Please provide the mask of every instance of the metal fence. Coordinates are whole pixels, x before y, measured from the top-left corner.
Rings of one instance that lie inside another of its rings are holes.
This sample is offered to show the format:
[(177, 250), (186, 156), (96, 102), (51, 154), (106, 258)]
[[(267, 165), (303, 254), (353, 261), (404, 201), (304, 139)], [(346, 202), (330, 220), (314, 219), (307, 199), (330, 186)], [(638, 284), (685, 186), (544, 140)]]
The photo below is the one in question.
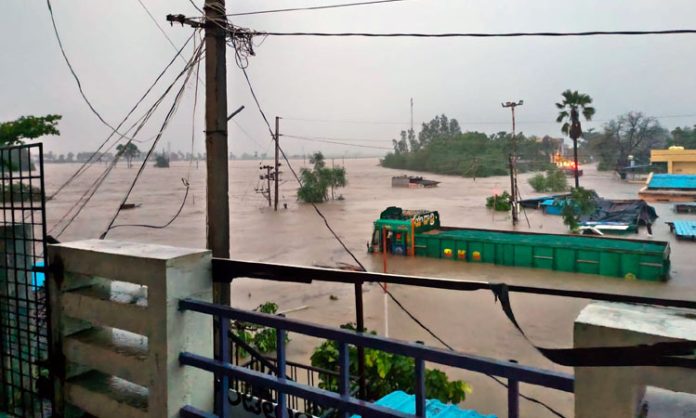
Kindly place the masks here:
[(48, 334), (47, 297), (43, 271), (46, 248), (45, 205), (42, 144), (35, 144), (0, 148), (0, 202), (2, 210), (2, 217), (0, 224), (0, 315), (0, 411), (15, 417), (51, 417), (51, 386), (48, 365), (49, 339)]
[[(185, 366), (194, 367), (214, 373), (220, 380), (217, 392), (219, 409), (216, 413), (220, 417), (230, 417), (230, 405), (227, 399), (231, 383), (237, 378), (254, 386), (276, 391), (277, 417), (289, 417), (287, 395), (293, 396), (340, 411), (339, 416), (345, 417), (355, 414), (372, 417), (396, 417), (403, 418), (412, 416), (357, 399), (351, 395), (349, 346), (370, 348), (414, 358), (415, 364), (415, 382), (416, 416), (425, 418), (425, 361), (483, 373), (507, 379), (510, 403), (509, 408), (517, 408), (518, 384), (523, 383), (542, 386), (566, 392), (573, 392), (574, 380), (571, 375), (534, 368), (514, 363), (427, 347), (419, 344), (402, 342), (378, 336), (318, 325), (306, 322), (187, 299), (180, 301), (178, 308), (211, 315), (220, 323), (221, 359), (217, 360), (190, 353), (180, 353), (180, 363)], [(285, 345), (285, 335), (287, 331), (337, 342), (339, 347), (338, 393), (317, 388), (291, 380), (286, 374), (287, 363)], [(273, 376), (231, 363), (227, 329), (231, 320), (242, 321), (275, 329), (277, 333), (277, 347), (276, 354), (277, 374)], [(209, 413), (187, 406), (181, 410), (183, 417), (211, 417)], [(509, 409), (509, 416), (517, 417), (519, 412), (515, 409)]]

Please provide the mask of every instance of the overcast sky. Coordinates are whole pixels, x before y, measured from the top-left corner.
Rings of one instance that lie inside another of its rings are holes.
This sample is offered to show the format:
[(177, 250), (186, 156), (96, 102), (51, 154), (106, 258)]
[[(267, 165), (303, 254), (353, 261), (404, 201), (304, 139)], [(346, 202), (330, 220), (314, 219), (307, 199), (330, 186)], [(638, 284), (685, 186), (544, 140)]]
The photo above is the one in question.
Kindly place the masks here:
[[(267, 38), (249, 61), (249, 74), (268, 117), (282, 116), (281, 133), (329, 139), (386, 148), (410, 122), (409, 101), (413, 97), (416, 126), (440, 113), (459, 120), (462, 129), (492, 132), (510, 129), (510, 113), (500, 107), (500, 101), (524, 99), (524, 105), (518, 111), (518, 129), (528, 134), (561, 136), (554, 105), (563, 89), (576, 89), (593, 96), (597, 111), (595, 121), (584, 126), (598, 128), (608, 120), (633, 109), (659, 118), (665, 128), (695, 124), (696, 62), (696, 35), (673, 36), (568, 38), (461, 39)], [(654, 1), (590, 0), (567, 2), (552, 0), (413, 0), (371, 6), (238, 17), (232, 23), (261, 31), (472, 32), (626, 30), (695, 28), (696, 4), (693, 0)], [(175, 51), (136, 0), (52, 0), (57, 23), (68, 55), (89, 97), (108, 122), (116, 125), (174, 55)], [(95, 150), (109, 133), (82, 100), (59, 51), (44, 0), (0, 0), (0, 93), (0, 120), (11, 120), (21, 115), (62, 114), (61, 137), (46, 139), (47, 148), (56, 152)], [(235, 119), (248, 135), (234, 123), (229, 124), (230, 150), (237, 154), (267, 150), (271, 139), (252, 101), (248, 89), (228, 49), (229, 109), (247, 106)], [(197, 14), (188, 0), (143, 0), (176, 45), (182, 45), (191, 33), (190, 27), (170, 26), (164, 21), (167, 13)], [(176, 116), (161, 144), (185, 152), (190, 151), (193, 90), (191, 83)], [(285, 7), (339, 3), (343, 1), (227, 0), (228, 13)], [(303, 141), (286, 137), (281, 140), (289, 154), (320, 149), (335, 154), (358, 152), (379, 154), (379, 150)], [(201, 99), (196, 119), (196, 152), (202, 152), (203, 108)], [(156, 130), (164, 117), (164, 108), (154, 118), (143, 139)], [(163, 79), (162, 88), (174, 78), (174, 70)], [(180, 60), (175, 66), (178, 72), (184, 65)]]

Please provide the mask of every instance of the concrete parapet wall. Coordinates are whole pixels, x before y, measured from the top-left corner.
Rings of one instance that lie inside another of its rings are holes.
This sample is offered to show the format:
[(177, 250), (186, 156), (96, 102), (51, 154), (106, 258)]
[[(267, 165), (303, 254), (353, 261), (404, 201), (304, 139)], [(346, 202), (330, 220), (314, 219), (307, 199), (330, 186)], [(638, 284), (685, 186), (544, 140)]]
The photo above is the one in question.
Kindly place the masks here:
[[(634, 418), (639, 415), (640, 405), (647, 387), (652, 386), (679, 392), (696, 394), (696, 373), (690, 369), (671, 367), (576, 367), (575, 371), (575, 418), (611, 417), (616, 418)], [(612, 346), (631, 346), (673, 341), (696, 341), (696, 313), (692, 311), (633, 305), (598, 302), (587, 306), (576, 319), (574, 333), (574, 347), (581, 348)]]
[(88, 240), (49, 246), (49, 257), (51, 269), (50, 286), (54, 358), (64, 358), (64, 364), (57, 368), (56, 378), (57, 408), (69, 415), (70, 408), (76, 407), (98, 417), (177, 417), (183, 405), (192, 405), (203, 410), (213, 410), (213, 376), (207, 372), (179, 365), (178, 356), (183, 350), (213, 358), (213, 329), (212, 316), (178, 310), (178, 301), (184, 298), (212, 301), (211, 255), (209, 251), (145, 244), (98, 240)]

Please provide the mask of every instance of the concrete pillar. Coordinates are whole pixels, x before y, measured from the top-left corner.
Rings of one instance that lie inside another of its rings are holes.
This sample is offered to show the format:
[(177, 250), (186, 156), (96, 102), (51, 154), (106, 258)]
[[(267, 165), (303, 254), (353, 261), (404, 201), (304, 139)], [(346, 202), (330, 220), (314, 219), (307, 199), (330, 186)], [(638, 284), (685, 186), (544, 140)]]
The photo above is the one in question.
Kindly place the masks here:
[[(691, 311), (646, 306), (597, 302), (589, 305), (583, 310), (575, 321), (574, 336), (574, 347), (581, 348), (611, 346), (629, 346), (668, 341), (696, 341), (696, 315)], [(693, 370), (678, 368), (654, 367), (575, 367), (575, 418), (594, 418), (600, 416), (610, 416), (614, 418), (635, 418), (638, 414), (647, 385), (679, 392), (696, 394), (696, 375)]]
[(213, 410), (213, 377), (210, 373), (179, 365), (178, 355), (185, 351), (213, 358), (213, 322), (211, 316), (178, 310), (179, 299), (188, 298), (212, 302), (211, 253), (206, 250), (195, 250), (156, 245), (99, 240), (88, 240), (49, 246), (51, 299), (52, 325), (54, 331), (53, 358), (64, 358), (56, 384), (58, 405), (65, 412), (72, 405), (100, 418), (146, 417), (167, 418), (179, 416), (179, 410), (185, 405), (191, 405), (203, 410)]

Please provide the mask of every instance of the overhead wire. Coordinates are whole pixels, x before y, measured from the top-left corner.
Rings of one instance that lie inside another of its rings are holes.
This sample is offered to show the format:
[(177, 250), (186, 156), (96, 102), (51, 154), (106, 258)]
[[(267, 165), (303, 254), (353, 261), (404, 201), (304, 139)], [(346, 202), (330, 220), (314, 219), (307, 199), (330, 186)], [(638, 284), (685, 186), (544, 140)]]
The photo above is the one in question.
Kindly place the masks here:
[[(120, 129), (146, 98), (173, 64), (177, 58), (193, 37), (193, 33), (177, 51), (176, 55), (171, 59), (165, 67), (158, 75), (153, 82), (117, 126), (117, 129)], [(103, 148), (110, 141), (113, 136), (117, 134), (117, 130), (112, 130), (112, 131), (96, 150), (90, 156), (69, 178), (58, 187), (58, 189), (48, 196), (49, 200), (54, 198), (67, 186), (84, 172), (95, 160)], [(117, 142), (124, 138), (124, 136), (120, 136)]]
[[(144, 170), (149, 159), (156, 147), (163, 134), (176, 111), (189, 79), (193, 72), (194, 65), (200, 60), (203, 48), (202, 43), (195, 52), (190, 64), (185, 78), (178, 92), (177, 93), (169, 110), (163, 121), (157, 137), (148, 151), (143, 161), (122, 200), (104, 232), (100, 235), (100, 239), (104, 239), (113, 227), (114, 223), (131, 194)], [(170, 223), (174, 221), (183, 208), (183, 203), (179, 210)], [(188, 196), (188, 191), (189, 185), (186, 185), (187, 188), (185, 196)]]
[[(120, 154), (117, 154), (104, 171), (75, 203), (49, 231), (50, 233), (57, 229), (62, 222), (68, 220), (55, 237), (59, 237), (74, 221), (91, 199), (118, 162)], [(195, 52), (189, 63), (176, 77), (144, 115), (129, 128), (127, 132), (135, 128), (133, 136), (122, 146), (126, 147), (130, 144), (149, 120), (160, 105), (183, 75), (187, 73), (192, 65), (197, 62), (194, 60)], [(118, 142), (113, 142), (105, 152), (111, 150)], [(157, 135), (161, 135), (162, 131), (161, 128)], [(199, 56), (196, 60), (201, 60)], [(68, 219), (72, 212), (72, 216)]]
[(103, 124), (112, 130), (118, 133), (124, 137), (128, 137), (126, 135), (119, 132), (113, 125), (106, 121), (87, 96), (83, 88), (82, 83), (75, 71), (68, 57), (63, 44), (62, 39), (58, 30), (53, 11), (51, 0), (46, 0), (47, 5), (54, 33), (62, 55), (67, 65), (70, 72), (78, 87), (78, 89), (82, 98), (88, 106), (90, 110), (99, 120)]
[[(137, 227), (153, 229), (164, 229), (171, 225), (181, 214), (185, 206), (190, 190), (190, 179), (192, 168), (193, 158), (195, 147), (195, 123), (198, 99), (200, 59), (196, 63), (196, 67), (194, 95), (194, 100), (192, 108), (191, 127), (191, 148), (186, 178), (180, 178), (185, 188), (185, 192), (181, 203), (178, 209), (172, 217), (168, 221), (161, 225), (143, 224), (122, 224), (114, 225), (110, 227), (111, 230), (123, 227)], [(195, 38), (194, 40), (194, 50), (196, 50)], [(186, 82), (184, 82), (185, 87)]]
[(556, 32), (516, 32), (494, 33), (461, 32), (447, 33), (383, 33), (361, 32), (338, 32), (334, 33), (324, 32), (287, 32), (253, 31), (248, 32), (252, 36), (302, 37), (357, 37), (380, 38), (506, 38), (529, 37), (580, 37), (603, 36), (642, 36), (665, 35), (685, 35), (696, 34), (696, 29), (668, 29), (666, 30), (656, 30), (634, 31), (625, 30), (611, 31)]
[(278, 9), (265, 10), (227, 14), (228, 17), (243, 16), (274, 13), (285, 12), (304, 11), (321, 10), (337, 8), (353, 7), (358, 6), (375, 5), (389, 3), (402, 2), (407, 0), (376, 0), (370, 1), (357, 2), (338, 4), (318, 6), (301, 7)]
[[(439, 342), (452, 351), (456, 351), (452, 346), (447, 343), (405, 307), (382, 283), (378, 283), (383, 290), (398, 307), (418, 325), (425, 331)], [(332, 227), (328, 220), (315, 203), (309, 202), (317, 214), (323, 221), (325, 226), (343, 249), (354, 261), (362, 271), (368, 271), (365, 267), (355, 255), (348, 247)], [(274, 137), (274, 133), (269, 121), (259, 102), (248, 75), (245, 67), (240, 67), (243, 73), (251, 94), (271, 136)], [(565, 418), (565, 416), (544, 402), (526, 395), (519, 393), (520, 397), (543, 407), (553, 414), (561, 418)], [(298, 183), (302, 186), (301, 179), (293, 167), (283, 148), (279, 146), (278, 148), (288, 168), (291, 172)], [(507, 384), (492, 374), (483, 373), (499, 384), (507, 388)]]
[(375, 146), (344, 142), (325, 139), (314, 138), (283, 134), (282, 136), (285, 137), (300, 140), (340, 145), (353, 147), (373, 149), (391, 151), (393, 148), (387, 147)]

